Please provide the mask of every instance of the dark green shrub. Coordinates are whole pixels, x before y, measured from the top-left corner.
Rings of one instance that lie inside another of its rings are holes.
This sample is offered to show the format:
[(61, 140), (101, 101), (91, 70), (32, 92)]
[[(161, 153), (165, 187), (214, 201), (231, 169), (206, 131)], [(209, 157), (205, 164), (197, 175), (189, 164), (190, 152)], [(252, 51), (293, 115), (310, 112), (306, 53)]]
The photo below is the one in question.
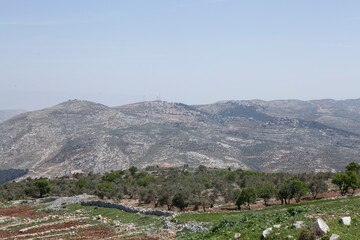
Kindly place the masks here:
[(306, 228), (302, 230), (299, 237), (299, 240), (315, 240), (315, 233), (310, 230)]

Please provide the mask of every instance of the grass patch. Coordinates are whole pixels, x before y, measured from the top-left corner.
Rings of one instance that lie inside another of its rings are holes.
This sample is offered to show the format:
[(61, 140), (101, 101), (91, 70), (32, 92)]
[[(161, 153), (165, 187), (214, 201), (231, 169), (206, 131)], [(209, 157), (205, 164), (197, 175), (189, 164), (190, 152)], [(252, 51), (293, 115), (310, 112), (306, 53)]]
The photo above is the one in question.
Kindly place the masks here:
[[(312, 226), (317, 217), (321, 217), (329, 226), (332, 231), (325, 237), (329, 237), (334, 233), (340, 235), (342, 239), (360, 239), (360, 201), (359, 197), (349, 197), (351, 198), (328, 200), (323, 200), (313, 201), (288, 205), (268, 207), (264, 209), (248, 211), (219, 213), (184, 213), (176, 218), (181, 223), (189, 221), (206, 222), (212, 223), (212, 227), (207, 233), (199, 234), (186, 233), (180, 238), (185, 239), (234, 239), (234, 233), (241, 233), (241, 239), (261, 239), (263, 230), (267, 228), (272, 227), (276, 224), (281, 224), (280, 228), (273, 228), (271, 234), (267, 236), (267, 239), (288, 239), (290, 235), (294, 239), (298, 239), (301, 233), (305, 229), (293, 229), (292, 226), (295, 221), (303, 221), (306, 226)], [(340, 223), (339, 219), (345, 216), (351, 216), (352, 222), (350, 226), (345, 226)]]

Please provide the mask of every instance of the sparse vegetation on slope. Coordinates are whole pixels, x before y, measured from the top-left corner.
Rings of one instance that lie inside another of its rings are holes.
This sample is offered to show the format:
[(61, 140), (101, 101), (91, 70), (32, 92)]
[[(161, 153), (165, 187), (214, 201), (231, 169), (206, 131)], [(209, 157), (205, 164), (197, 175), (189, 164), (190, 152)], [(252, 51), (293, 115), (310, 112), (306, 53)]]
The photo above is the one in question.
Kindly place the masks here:
[[(187, 164), (191, 166), (204, 165), (208, 167), (243, 169), (256, 171), (273, 172), (340, 171), (351, 161), (360, 161), (360, 136), (352, 126), (360, 126), (356, 116), (360, 115), (359, 101), (334, 102), (311, 102), (307, 103), (295, 102), (229, 101), (200, 106), (189, 106), (182, 104), (157, 101), (140, 103), (112, 108), (103, 105), (85, 101), (73, 100), (39, 111), (25, 113), (0, 124), (0, 169), (16, 168), (29, 169), (28, 177), (36, 177), (63, 176), (82, 171), (86, 174), (90, 172), (103, 173), (113, 170), (124, 170), (133, 165), (139, 167), (158, 165), (162, 167), (179, 167)], [(330, 118), (335, 120), (336, 124), (325, 120)], [(308, 111), (307, 104), (312, 106)]]

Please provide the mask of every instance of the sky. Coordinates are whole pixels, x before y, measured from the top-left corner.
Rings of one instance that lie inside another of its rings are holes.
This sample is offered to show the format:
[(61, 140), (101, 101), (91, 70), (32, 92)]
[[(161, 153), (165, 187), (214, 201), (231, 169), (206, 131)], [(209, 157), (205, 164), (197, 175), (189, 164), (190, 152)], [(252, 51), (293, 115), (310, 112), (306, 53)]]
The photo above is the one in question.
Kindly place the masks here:
[(190, 104), (206, 104), (221, 100), (276, 99), (299, 99), (304, 100), (330, 98), (335, 99), (360, 98), (360, 0), (354, 0), (153, 0), (30, 0), (0, 0), (0, 109), (15, 109), (34, 110), (52, 106), (70, 99), (82, 99), (101, 103), (111, 107), (142, 101), (160, 100)]

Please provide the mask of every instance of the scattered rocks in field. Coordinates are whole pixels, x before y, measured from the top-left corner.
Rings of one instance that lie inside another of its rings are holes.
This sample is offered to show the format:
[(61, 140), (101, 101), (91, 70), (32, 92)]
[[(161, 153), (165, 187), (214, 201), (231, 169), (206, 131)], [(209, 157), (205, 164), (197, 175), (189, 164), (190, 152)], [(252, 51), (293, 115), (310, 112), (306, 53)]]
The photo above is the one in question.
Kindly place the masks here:
[(171, 221), (169, 217), (165, 217), (167, 218), (164, 218), (163, 227), (165, 229), (176, 229), (179, 231), (188, 230), (188, 231), (201, 233), (205, 232), (209, 230), (208, 228), (204, 227), (202, 223), (190, 222), (183, 224), (177, 224)]
[(235, 239), (237, 239), (241, 237), (241, 233), (235, 233), (234, 236)]
[(115, 226), (116, 227), (117, 227), (121, 225), (121, 222), (117, 220), (113, 220), (113, 222)]
[(303, 221), (296, 221), (292, 226), (292, 228), (297, 229), (303, 228), (305, 226)]
[(329, 240), (336, 240), (340, 238), (340, 236), (336, 234), (332, 234)]
[(93, 220), (97, 220), (103, 223), (107, 223), (111, 222), (111, 219), (110, 219), (106, 217), (104, 217), (100, 215), (96, 216), (95, 217), (94, 215)]
[(272, 231), (272, 227), (271, 227), (269, 228), (268, 228), (262, 232), (262, 235), (265, 239)]
[(182, 229), (180, 228), (182, 230), (187, 230), (193, 232), (202, 233), (208, 231), (208, 228), (202, 226), (202, 224), (194, 223), (188, 222), (190, 223), (186, 223), (182, 225)]
[(351, 224), (351, 218), (349, 215), (348, 217), (344, 217), (340, 219), (341, 223), (348, 226)]
[(130, 224), (122, 224), (118, 229), (119, 232), (131, 232), (136, 231), (136, 226), (132, 223), (128, 223)]
[(0, 216), (0, 223), (3, 223), (10, 220), (12, 218), (5, 216)]
[(326, 223), (320, 218), (318, 218), (314, 224), (314, 229), (317, 234), (322, 235), (323, 235), (330, 231), (330, 229)]

